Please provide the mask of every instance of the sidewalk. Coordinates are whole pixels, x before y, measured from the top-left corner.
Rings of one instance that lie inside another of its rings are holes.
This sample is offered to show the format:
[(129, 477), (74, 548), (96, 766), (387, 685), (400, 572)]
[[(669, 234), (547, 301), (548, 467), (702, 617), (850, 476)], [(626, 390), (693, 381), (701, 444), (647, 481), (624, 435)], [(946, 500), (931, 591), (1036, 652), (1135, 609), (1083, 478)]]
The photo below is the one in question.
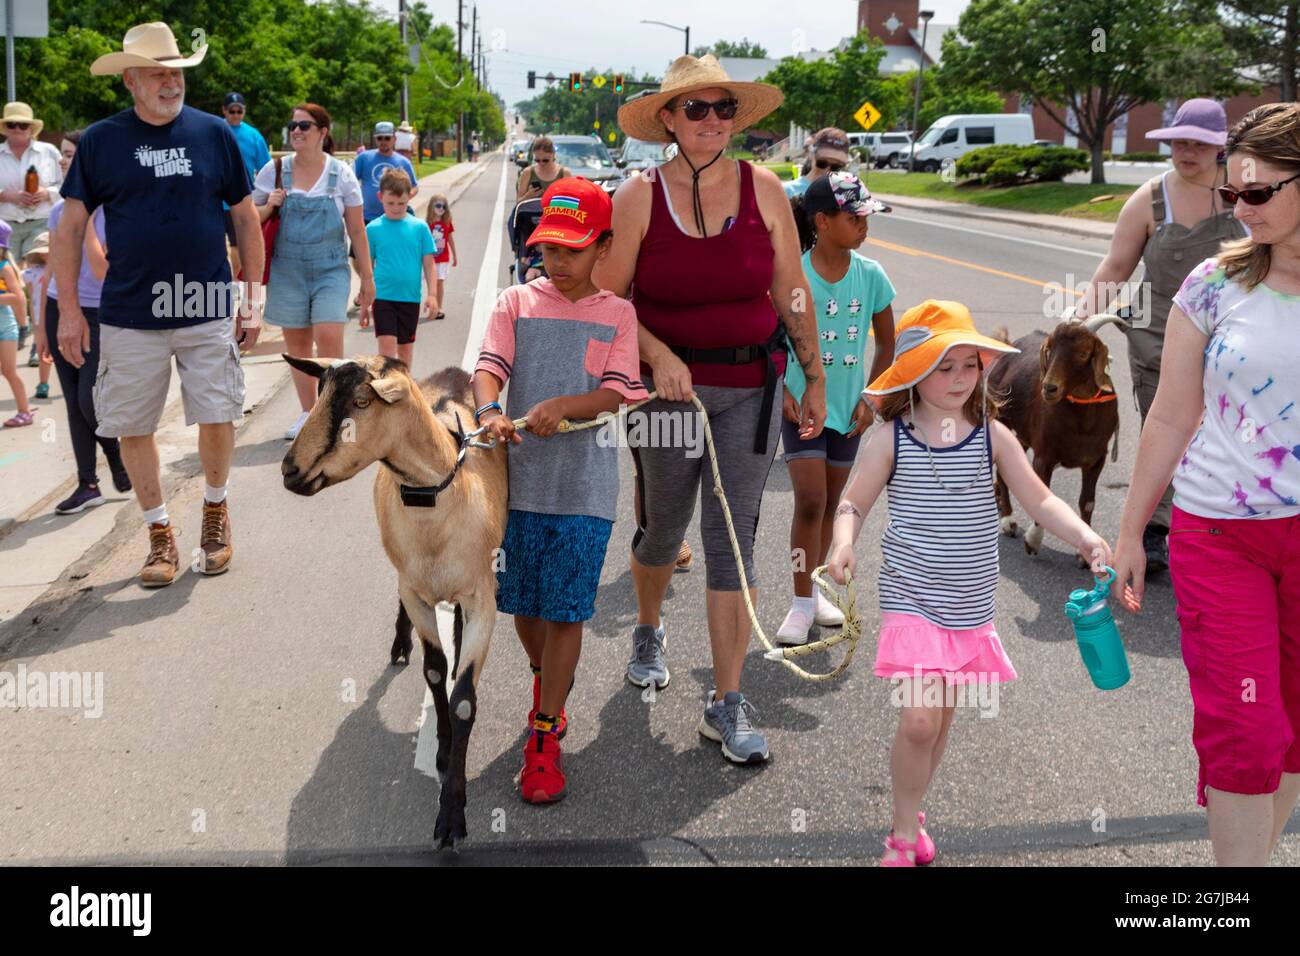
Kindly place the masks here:
[(1114, 224), (1061, 216), (989, 209), (967, 203), (952, 202), (909, 196), (899, 196), (872, 190), (872, 195), (900, 209), (908, 209), (961, 218), (996, 222), (1045, 230), (1058, 234), (1065, 234), (1097, 239), (1109, 242), (1114, 232)]
[[(67, 427), (66, 411), (57, 375), (50, 375), (50, 400), (32, 401), (39, 369), (26, 367), (27, 346), (19, 354), (19, 368), (35, 417), (34, 425), (17, 429), (0, 429), (0, 553), (3, 557), (3, 572), (0, 576), (0, 624), (17, 616), (93, 546), (112, 531), (119, 519), (137, 520), (140, 514), (133, 495), (115, 493), (101, 453), (99, 476), (107, 503), (78, 515), (57, 516), (52, 508), (76, 487), (76, 469)], [(202, 474), (197, 455), (197, 429), (185, 426), (178, 379), (174, 374), (157, 436), (165, 496), (180, 481)], [(289, 367), (279, 358), (283, 341), (279, 328), (266, 324), (256, 347), (242, 358), (246, 383), (245, 420), (289, 381)], [(420, 217), (434, 192), (446, 193), (452, 202), (489, 166), (489, 162), (463, 163), (422, 178), (414, 206)], [(5, 386), (0, 392), (0, 421), (11, 416), (17, 407)], [(187, 515), (177, 515), (177, 524), (194, 519)]]

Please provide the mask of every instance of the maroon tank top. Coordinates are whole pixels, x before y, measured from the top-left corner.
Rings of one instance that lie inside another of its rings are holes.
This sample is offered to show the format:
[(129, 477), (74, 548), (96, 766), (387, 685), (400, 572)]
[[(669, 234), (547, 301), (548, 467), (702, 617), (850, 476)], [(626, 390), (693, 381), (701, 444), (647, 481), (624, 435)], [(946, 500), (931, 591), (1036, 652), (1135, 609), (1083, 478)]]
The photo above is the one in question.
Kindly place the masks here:
[[(648, 229), (641, 243), (631, 297), (639, 321), (667, 346), (706, 349), (759, 346), (771, 340), (779, 324), (769, 293), (774, 273), (774, 250), (755, 197), (751, 164), (740, 160), (740, 205), (732, 226), (719, 234), (701, 238), (687, 235), (674, 220), (667, 201), (663, 176), (656, 176), (652, 189), (652, 209)], [(767, 357), (760, 357), (741, 365), (688, 361), (694, 384), (737, 387), (763, 387), (770, 367)], [(772, 353), (778, 375), (784, 373), (785, 353)]]

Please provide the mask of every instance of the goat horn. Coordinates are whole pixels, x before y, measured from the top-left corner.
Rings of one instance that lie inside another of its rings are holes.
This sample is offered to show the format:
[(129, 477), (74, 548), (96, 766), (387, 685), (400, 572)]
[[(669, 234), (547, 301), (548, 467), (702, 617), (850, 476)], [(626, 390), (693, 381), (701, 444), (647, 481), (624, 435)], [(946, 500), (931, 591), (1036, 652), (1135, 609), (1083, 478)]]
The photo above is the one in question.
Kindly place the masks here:
[(1102, 327), (1108, 324), (1114, 324), (1125, 330), (1131, 327), (1130, 323), (1116, 315), (1108, 313), (1098, 313), (1087, 319), (1082, 323), (1088, 331), (1096, 335)]

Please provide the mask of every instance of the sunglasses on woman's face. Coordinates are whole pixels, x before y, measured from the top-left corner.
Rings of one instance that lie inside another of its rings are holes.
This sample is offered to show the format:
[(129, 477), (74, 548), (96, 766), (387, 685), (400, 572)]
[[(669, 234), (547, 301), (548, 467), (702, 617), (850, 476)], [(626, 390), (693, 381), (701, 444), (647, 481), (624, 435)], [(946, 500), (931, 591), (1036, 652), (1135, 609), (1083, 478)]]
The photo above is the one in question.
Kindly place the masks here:
[(233, 107), (226, 110), (227, 115), (243, 115), (245, 111), (242, 107)]
[(315, 122), (308, 120), (300, 120), (296, 121), (290, 121), (287, 125), (288, 130), (291, 132), (298, 130), (305, 132), (316, 126)]
[(734, 118), (739, 104), (735, 98), (726, 98), (721, 100), (711, 102), (702, 100), (690, 99), (685, 101), (677, 107), (684, 112), (687, 119), (698, 122), (705, 120), (711, 108), (719, 120), (730, 120)]
[(440, 211), (446, 208), (444, 203), (436, 202), (432, 204), (434, 209)]
[(829, 170), (833, 172), (843, 171), (846, 167), (845, 163), (829, 160), (820, 159), (815, 162), (816, 168), (823, 170)]
[(1271, 186), (1265, 187), (1254, 187), (1241, 190), (1235, 190), (1228, 186), (1217, 187), (1217, 191), (1221, 199), (1229, 206), (1234, 206), (1238, 199), (1251, 206), (1258, 206), (1267, 202), (1287, 184), (1300, 178), (1300, 173)]
[(6, 122), (6, 128), (10, 130), (29, 130), (30, 124), (26, 122)]

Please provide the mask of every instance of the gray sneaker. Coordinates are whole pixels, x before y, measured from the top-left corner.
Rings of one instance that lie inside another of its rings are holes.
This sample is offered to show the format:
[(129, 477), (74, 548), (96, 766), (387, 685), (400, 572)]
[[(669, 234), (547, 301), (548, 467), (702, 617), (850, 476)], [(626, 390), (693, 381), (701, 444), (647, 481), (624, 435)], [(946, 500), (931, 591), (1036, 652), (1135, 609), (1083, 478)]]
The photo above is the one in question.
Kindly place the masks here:
[(715, 702), (715, 694), (712, 690), (709, 695), (709, 701), (698, 729), (700, 734), (711, 740), (720, 742), (723, 756), (732, 762), (744, 764), (764, 762), (770, 757), (764, 736), (753, 727), (750, 719), (758, 716), (755, 708), (738, 692), (727, 692), (722, 702)]
[(670, 676), (665, 657), (666, 638), (662, 622), (657, 628), (646, 625), (636, 625), (633, 634), (633, 651), (627, 666), (626, 677), (629, 682), (640, 687), (647, 687), (653, 682), (657, 690), (661, 690), (667, 687), (670, 681)]

